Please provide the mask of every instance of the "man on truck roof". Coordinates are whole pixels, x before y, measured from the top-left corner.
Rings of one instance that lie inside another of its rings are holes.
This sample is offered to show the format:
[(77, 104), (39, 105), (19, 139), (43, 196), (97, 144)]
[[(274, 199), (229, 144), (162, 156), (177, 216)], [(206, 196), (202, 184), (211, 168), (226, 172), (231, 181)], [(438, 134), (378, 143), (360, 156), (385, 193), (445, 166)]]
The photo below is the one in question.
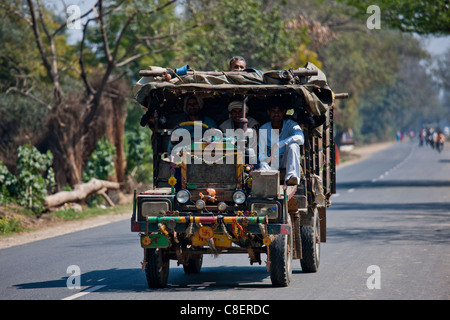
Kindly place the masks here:
[(261, 126), (259, 132), (259, 158), (261, 170), (277, 170), (280, 168), (286, 168), (286, 172), (285, 181), (287, 185), (298, 185), (301, 176), (300, 157), (300, 145), (304, 145), (304, 136), (299, 124), (292, 120), (288, 119), (284, 119), (287, 109), (281, 104), (270, 105), (267, 111), (271, 121)]
[(246, 67), (246, 59), (241, 56), (235, 56), (231, 58), (229, 64), (229, 71), (243, 71)]

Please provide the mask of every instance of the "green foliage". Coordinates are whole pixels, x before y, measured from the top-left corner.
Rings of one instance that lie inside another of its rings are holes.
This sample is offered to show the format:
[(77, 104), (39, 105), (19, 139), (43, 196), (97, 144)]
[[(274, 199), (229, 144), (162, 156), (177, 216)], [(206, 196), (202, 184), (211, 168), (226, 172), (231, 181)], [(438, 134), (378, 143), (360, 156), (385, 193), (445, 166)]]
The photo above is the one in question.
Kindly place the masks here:
[(10, 202), (12, 197), (13, 197), (16, 192), (17, 182), (17, 178), (13, 175), (12, 175), (4, 164), (0, 161), (0, 203), (6, 203)]
[[(337, 132), (343, 132), (348, 128), (352, 128), (360, 140), (374, 142), (391, 137), (401, 127), (406, 126), (406, 119), (417, 119), (423, 116), (423, 112), (434, 113), (435, 104), (427, 104), (425, 108), (411, 108), (410, 100), (424, 101), (415, 96), (423, 91), (423, 80), (427, 79), (427, 95), (437, 96), (435, 92), (430, 88), (432, 80), (424, 72), (419, 63), (428, 57), (420, 45), (419, 40), (408, 34), (403, 34), (399, 31), (361, 32), (342, 32), (339, 38), (321, 51), (321, 55), (330, 85), (337, 92), (349, 92), (350, 99), (337, 102), (336, 128)], [(405, 67), (405, 61), (409, 61), (409, 69)], [(417, 76), (420, 69), (421, 76)], [(407, 125), (413, 125), (410, 121)]]
[(89, 207), (85, 208), (81, 211), (79, 211), (72, 209), (61, 210), (50, 213), (50, 216), (60, 219), (68, 221), (72, 221), (99, 216), (99, 215), (114, 214), (120, 214), (127, 211), (131, 211), (131, 204), (127, 204), (123, 205), (117, 205), (113, 207), (108, 207), (107, 210), (97, 206)]
[[(137, 71), (151, 65), (176, 68), (188, 63), (194, 70), (227, 70), (229, 59), (236, 54), (246, 57), (249, 66), (262, 70), (301, 66), (302, 61), (318, 56), (316, 64), (321, 65), (334, 92), (350, 92), (350, 99), (337, 102), (336, 128), (339, 133), (350, 127), (364, 140), (385, 139), (399, 128), (414, 126), (417, 119), (434, 119), (442, 114), (429, 76), (408, 73), (403, 61), (413, 57), (408, 69), (413, 70), (426, 57), (417, 40), (410, 36), (388, 29), (393, 28), (421, 33), (449, 34), (449, 1), (381, 0), (376, 3), (370, 0), (341, 0), (337, 1), (291, 0), (276, 1), (236, 0), (211, 1), (207, 0), (180, 1), (161, 10), (153, 11), (165, 3), (157, 0), (113, 1), (103, 2), (103, 11), (112, 13), (103, 18), (109, 47), (116, 59), (111, 78), (123, 75), (133, 84), (137, 79)], [(20, 0), (12, 0), (0, 7), (0, 120), (0, 137), (3, 144), (29, 132), (43, 133), (48, 113), (47, 103), (51, 104), (53, 88), (42, 62), (34, 37), (25, 19), (19, 18), (19, 13), (28, 18), (27, 4)], [(50, 158), (34, 158), (23, 149), (20, 157), (29, 159), (18, 164), (19, 177), (13, 175), (0, 163), (0, 200), (17, 199), (38, 211), (45, 190), (51, 183)], [(127, 172), (139, 181), (152, 180), (152, 155), (149, 131), (138, 127), (141, 109), (134, 106), (133, 112), (128, 112), (125, 137)], [(55, 39), (61, 85), (67, 96), (84, 94), (78, 61), (80, 44), (71, 45), (66, 42), (66, 35), (62, 32)], [(98, 24), (92, 23), (88, 25), (83, 56), (88, 80), (93, 86), (107, 63), (106, 50)], [(106, 139), (102, 139), (86, 165), (83, 181), (92, 178), (107, 179), (114, 171), (114, 148)], [(321, 36), (306, 27), (289, 28), (300, 13), (312, 24), (329, 28), (337, 36), (334, 41), (311, 46), (312, 40)], [(381, 10), (381, 30), (370, 31), (366, 28), (367, 6), (377, 3)], [(53, 33), (62, 20), (44, 8), (41, 19)], [(448, 58), (442, 62), (436, 75), (442, 78), (442, 86), (448, 86)], [(136, 16), (122, 35), (121, 31), (128, 18)], [(44, 44), (48, 45), (43, 28), (40, 22)], [(46, 46), (46, 53), (50, 56), (50, 49)], [(420, 79), (425, 79), (422, 86)], [(117, 51), (113, 50), (118, 43)]]
[(48, 190), (52, 190), (55, 186), (53, 169), (51, 168), (53, 157), (50, 151), (45, 154), (41, 154), (36, 148), (30, 145), (26, 145), (18, 147), (18, 152), (17, 169), (19, 173), (17, 177), (11, 174), (5, 166), (0, 161), (0, 203), (10, 203), (14, 202), (32, 210), (36, 214), (41, 214), (44, 210), (44, 203)]
[(356, 16), (365, 21), (368, 17), (366, 12), (368, 6), (375, 4), (380, 7), (382, 29), (385, 25), (392, 28), (407, 32), (414, 32), (420, 34), (427, 34), (446, 35), (450, 34), (450, 8), (448, 0), (429, 0), (425, 1), (413, 0), (380, 0), (376, 1), (368, 0), (342, 0), (340, 1), (358, 9)]
[(26, 145), (18, 147), (18, 154), (17, 169), (19, 173), (17, 177), (17, 195), (18, 203), (31, 209), (34, 213), (38, 214), (44, 211), (44, 203), (47, 192), (47, 188), (54, 189), (54, 175), (53, 170), (51, 167), (53, 160), (53, 156), (49, 150), (46, 154), (41, 154), (36, 148), (30, 145)]
[(184, 64), (188, 63), (196, 70), (228, 70), (228, 62), (231, 57), (237, 55), (244, 56), (247, 61), (247, 66), (262, 70), (287, 67), (285, 63), (302, 41), (306, 39), (306, 33), (302, 30), (289, 30), (286, 25), (287, 21), (282, 18), (283, 4), (275, 6), (265, 6), (264, 2), (255, 0), (227, 0), (219, 2), (200, 1), (197, 20), (210, 22), (196, 35), (188, 38), (184, 48)]
[(403, 132), (411, 130), (418, 131), (424, 124), (439, 121), (445, 112), (437, 97), (431, 76), (427, 74), (425, 68), (419, 64), (413, 59), (407, 59), (402, 62), (402, 67), (394, 84), (382, 86), (368, 90), (363, 96), (360, 102), (360, 120), (356, 129), (357, 136), (361, 142), (372, 142), (392, 139), (397, 131)]
[(24, 230), (24, 228), (21, 223), (21, 220), (18, 218), (9, 218), (5, 216), (1, 217), (0, 218), (0, 234), (7, 234), (15, 232), (20, 232)]
[(153, 155), (151, 145), (150, 132), (141, 128), (137, 128), (137, 130), (131, 130), (126, 132), (125, 137), (127, 147), (126, 148), (127, 166), (126, 173), (133, 176), (138, 181), (147, 183), (151, 183), (153, 168)]
[(113, 144), (105, 137), (98, 141), (96, 150), (92, 153), (88, 161), (85, 169), (83, 173), (83, 181), (87, 182), (88, 181), (93, 178), (104, 180), (108, 180), (108, 176), (115, 174), (114, 158), (115, 154), (115, 148)]

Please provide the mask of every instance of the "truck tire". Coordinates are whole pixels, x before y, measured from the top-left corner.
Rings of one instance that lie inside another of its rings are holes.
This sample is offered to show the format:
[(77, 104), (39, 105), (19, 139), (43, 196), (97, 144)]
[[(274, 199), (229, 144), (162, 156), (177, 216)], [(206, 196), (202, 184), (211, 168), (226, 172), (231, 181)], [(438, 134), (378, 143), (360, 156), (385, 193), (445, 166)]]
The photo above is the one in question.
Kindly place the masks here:
[(289, 286), (290, 282), (290, 278), (292, 273), (292, 237), (288, 235), (278, 235), (275, 239), (269, 246), (270, 272), (270, 276), (273, 286), (280, 287), (285, 287)]
[(169, 274), (169, 270), (170, 262), (169, 258), (164, 249), (158, 248), (143, 249), (146, 250), (146, 256), (147, 262), (145, 266), (145, 272), (149, 288), (161, 288), (166, 287)]
[(317, 272), (319, 267), (320, 257), (320, 220), (319, 220), (317, 208), (314, 208), (314, 212), (313, 221), (312, 225), (301, 225), (301, 235), (302, 257), (300, 261), (303, 273), (310, 273)]
[(193, 274), (200, 273), (201, 268), (202, 266), (203, 256), (202, 254), (200, 258), (190, 258), (187, 265), (184, 265), (183, 263), (183, 267), (185, 274)]

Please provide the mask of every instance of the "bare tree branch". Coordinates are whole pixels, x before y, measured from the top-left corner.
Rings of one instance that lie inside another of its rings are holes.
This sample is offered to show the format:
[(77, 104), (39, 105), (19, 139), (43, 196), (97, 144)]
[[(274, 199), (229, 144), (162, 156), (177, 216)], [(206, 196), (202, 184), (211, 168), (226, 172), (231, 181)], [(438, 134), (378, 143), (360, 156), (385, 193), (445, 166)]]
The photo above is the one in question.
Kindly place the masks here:
[(27, 97), (28, 97), (35, 101), (44, 106), (50, 110), (52, 109), (52, 106), (49, 104), (38, 98), (32, 94), (31, 93), (33, 87), (32, 87), (25, 91), (20, 89), (16, 87), (11, 87), (7, 89), (6, 94), (8, 94), (11, 92), (15, 92)]
[(47, 71), (47, 73), (52, 80), (51, 66), (48, 60), (46, 52), (45, 52), (40, 33), (37, 23), (36, 18), (34, 7), (32, 0), (27, 0), (29, 7), (30, 14), (31, 18), (31, 26), (33, 30), (35, 37), (36, 43), (42, 59), (44, 66)]
[(178, 32), (162, 35), (154, 36), (144, 36), (138, 37), (139, 40), (150, 41), (161, 40), (163, 39), (177, 36), (193, 29), (201, 25), (198, 24), (194, 24), (194, 25), (183, 29), (178, 31)]
[[(32, 0), (27, 0), (32, 21), (32, 27), (38, 49), (40, 53), (43, 63), (48, 75), (52, 82), (54, 87), (53, 93), (55, 100), (55, 104), (60, 104), (62, 100), (63, 96), (63, 92), (60, 85), (59, 80), (59, 75), (57, 67), (56, 49), (54, 43), (53, 38), (49, 38), (50, 43), (51, 57), (51, 63), (48, 56), (44, 49), (44, 47), (38, 25), (36, 14)], [(49, 37), (49, 35), (46, 26), (42, 18), (41, 22), (44, 26), (44, 30)], [(38, 0), (38, 6), (40, 6), (40, 2)]]
[(80, 43), (80, 51), (79, 62), (81, 71), (80, 76), (85, 86), (88, 95), (94, 94), (94, 90), (88, 81), (86, 72), (84, 64), (84, 44), (87, 31), (87, 27), (90, 21), (92, 21), (93, 20), (89, 19), (84, 26), (82, 35), (82, 39)]
[[(53, 37), (57, 34), (62, 30), (67, 27), (68, 20), (67, 22), (67, 20), (59, 26), (52, 34), (51, 36)], [(91, 9), (87, 11), (78, 18), (79, 19), (81, 19), (87, 16), (91, 13), (92, 13), (96, 4), (95, 5), (91, 7)]]
[(28, 19), (20, 12), (17, 10), (15, 10), (9, 6), (2, 3), (0, 3), (0, 7), (4, 8), (7, 11), (14, 14), (15, 15), (26, 22), (31, 28), (32, 26), (32, 22)]
[(98, 11), (94, 9), (95, 14), (96, 13), (99, 24), (101, 34), (105, 53), (108, 63), (111, 63), (113, 59), (112, 58), (110, 51), (108, 40), (104, 24), (103, 15), (103, 1), (99, 0), (101, 1), (98, 1)]

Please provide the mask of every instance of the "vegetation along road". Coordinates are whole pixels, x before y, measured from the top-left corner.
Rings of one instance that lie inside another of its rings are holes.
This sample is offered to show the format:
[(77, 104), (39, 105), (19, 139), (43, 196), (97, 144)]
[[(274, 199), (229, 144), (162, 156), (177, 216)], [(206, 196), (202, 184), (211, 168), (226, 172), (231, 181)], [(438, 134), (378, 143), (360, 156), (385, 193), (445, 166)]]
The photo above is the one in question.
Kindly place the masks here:
[(201, 273), (185, 275), (182, 267), (172, 261), (167, 289), (149, 290), (141, 269), (142, 254), (136, 233), (131, 233), (128, 219), (72, 233), (0, 250), (0, 299), (138, 299), (161, 300), (175, 299), (180, 301), (205, 300), (249, 300), (349, 299), (450, 299), (450, 148), (440, 153), (426, 146), (421, 147), (415, 142), (395, 143), (360, 162), (343, 166), (338, 169), (337, 194), (332, 196), (333, 203), (327, 214), (327, 242), (321, 244), (320, 266), (318, 273), (302, 273), (299, 262), (295, 259), (291, 285), (286, 288), (273, 288), (265, 264), (249, 266), (247, 255), (205, 256)]

